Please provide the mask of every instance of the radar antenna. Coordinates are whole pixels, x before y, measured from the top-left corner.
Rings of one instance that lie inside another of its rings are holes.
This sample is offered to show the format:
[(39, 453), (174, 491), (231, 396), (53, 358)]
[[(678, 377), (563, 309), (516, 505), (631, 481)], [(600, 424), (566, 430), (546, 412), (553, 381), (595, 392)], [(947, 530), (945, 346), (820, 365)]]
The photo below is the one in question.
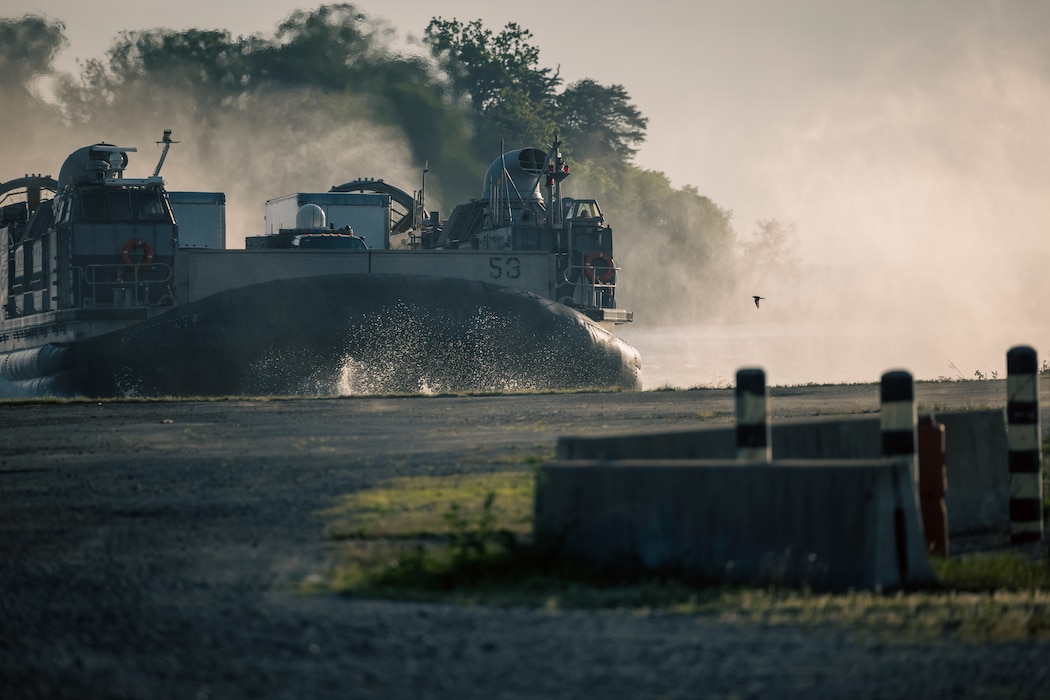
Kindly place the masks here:
[(165, 129), (161, 141), (155, 142), (158, 144), (163, 144), (164, 147), (158, 163), (152, 177), (158, 177), (171, 145), (179, 142), (171, 140), (172, 130), (170, 129)]

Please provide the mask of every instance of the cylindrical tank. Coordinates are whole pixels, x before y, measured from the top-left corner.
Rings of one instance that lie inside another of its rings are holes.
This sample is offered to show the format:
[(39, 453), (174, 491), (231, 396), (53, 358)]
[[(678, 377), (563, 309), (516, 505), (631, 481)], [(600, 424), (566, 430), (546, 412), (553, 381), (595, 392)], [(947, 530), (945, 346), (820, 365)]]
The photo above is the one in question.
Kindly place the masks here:
[[(539, 176), (544, 172), (546, 152), (533, 148), (526, 148), (505, 153), (504, 156), (493, 161), (485, 175), (481, 199), (485, 200), (489, 197), (494, 186), (507, 187), (506, 197), (515, 202), (543, 202), (543, 197), (540, 187), (542, 180)], [(509, 180), (504, 177), (504, 167)]]
[(14, 351), (0, 357), (0, 377), (11, 381), (28, 380), (55, 374), (63, 368), (63, 360), (67, 347), (51, 344), (38, 347)]
[(297, 211), (296, 218), (296, 229), (309, 229), (324, 228), (326, 225), (326, 216), (324, 210), (317, 204), (309, 203), (304, 205)]

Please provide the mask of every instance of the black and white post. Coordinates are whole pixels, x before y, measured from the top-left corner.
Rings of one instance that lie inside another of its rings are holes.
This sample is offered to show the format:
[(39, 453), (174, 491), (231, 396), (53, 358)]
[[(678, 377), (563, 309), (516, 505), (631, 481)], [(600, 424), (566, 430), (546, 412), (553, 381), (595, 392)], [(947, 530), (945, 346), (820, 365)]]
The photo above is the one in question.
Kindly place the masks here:
[(737, 459), (743, 461), (754, 461), (771, 462), (771, 449), (770, 430), (766, 411), (767, 397), (766, 380), (764, 370), (757, 368), (739, 369), (736, 376), (736, 417)]
[(1043, 534), (1041, 454), (1041, 431), (1038, 398), (1038, 364), (1036, 351), (1031, 347), (1019, 346), (1010, 349), (1007, 354), (1007, 378), (1008, 464), (1010, 476), (1010, 500), (1009, 505), (1011, 542), (1039, 541)]
[(910, 458), (913, 477), (918, 484), (917, 436), (917, 414), (914, 396), (914, 384), (912, 375), (906, 371), (894, 370), (883, 374), (881, 379), (880, 396), (880, 424), (882, 443), (882, 452), (885, 457), (895, 457)]

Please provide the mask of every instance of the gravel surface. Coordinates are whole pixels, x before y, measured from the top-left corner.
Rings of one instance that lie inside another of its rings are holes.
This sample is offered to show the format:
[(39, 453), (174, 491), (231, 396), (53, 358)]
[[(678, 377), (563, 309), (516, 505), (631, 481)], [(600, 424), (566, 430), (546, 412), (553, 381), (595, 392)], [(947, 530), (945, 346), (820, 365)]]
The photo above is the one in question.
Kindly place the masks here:
[[(325, 566), (324, 510), (336, 497), (394, 476), (461, 473), (513, 468), (501, 455), (552, 453), (558, 435), (638, 432), (732, 421), (733, 390), (528, 396), (32, 404), (0, 403), (0, 698), (826, 698), (1050, 698), (1050, 643), (1042, 641), (976, 644), (949, 638), (933, 641), (880, 639), (833, 626), (803, 627), (726, 619), (722, 616), (627, 612), (585, 612), (467, 607), (300, 595), (296, 586)], [(771, 404), (773, 419), (877, 410), (878, 386), (774, 388)], [(1001, 381), (917, 385), (918, 403), (943, 409), (1005, 406)]]

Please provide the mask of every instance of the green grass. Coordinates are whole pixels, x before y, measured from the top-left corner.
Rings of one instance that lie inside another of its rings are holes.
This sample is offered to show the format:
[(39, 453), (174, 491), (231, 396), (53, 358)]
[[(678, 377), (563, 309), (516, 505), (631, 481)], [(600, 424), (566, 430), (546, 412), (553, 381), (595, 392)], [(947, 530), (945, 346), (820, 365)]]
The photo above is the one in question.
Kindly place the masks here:
[(332, 547), (331, 567), (303, 587), (304, 592), (334, 592), (349, 596), (556, 609), (615, 609), (640, 614), (657, 611), (768, 625), (843, 625), (859, 632), (898, 639), (957, 637), (976, 641), (1050, 638), (1050, 564), (1009, 553), (983, 553), (932, 561), (941, 585), (925, 591), (886, 594), (871, 590), (836, 594), (779, 586), (738, 586), (715, 580), (694, 582), (636, 572), (615, 575), (539, 556), (530, 546), (534, 474), (531, 469), (493, 474), (394, 479), (371, 490), (344, 495), (325, 513)]
[(1050, 561), (1037, 562), (1015, 553), (1005, 552), (989, 552), (953, 558), (933, 558), (932, 562), (938, 578), (944, 588), (961, 592), (1029, 591), (1041, 591), (1050, 592)]
[[(323, 513), (329, 520), (327, 535), (336, 540), (354, 539), (364, 540), (388, 538), (398, 540), (448, 538), (456, 528), (465, 529), (463, 522), (479, 522), (485, 512), (504, 529), (518, 536), (525, 536), (531, 529), (531, 513), (534, 475), (530, 472), (518, 471), (483, 475), (437, 477), (429, 476), (394, 479), (374, 489), (347, 494), (338, 498), (336, 504)], [(484, 504), (491, 493), (492, 501), (486, 510)], [(449, 516), (454, 511), (461, 522), (452, 520)]]

